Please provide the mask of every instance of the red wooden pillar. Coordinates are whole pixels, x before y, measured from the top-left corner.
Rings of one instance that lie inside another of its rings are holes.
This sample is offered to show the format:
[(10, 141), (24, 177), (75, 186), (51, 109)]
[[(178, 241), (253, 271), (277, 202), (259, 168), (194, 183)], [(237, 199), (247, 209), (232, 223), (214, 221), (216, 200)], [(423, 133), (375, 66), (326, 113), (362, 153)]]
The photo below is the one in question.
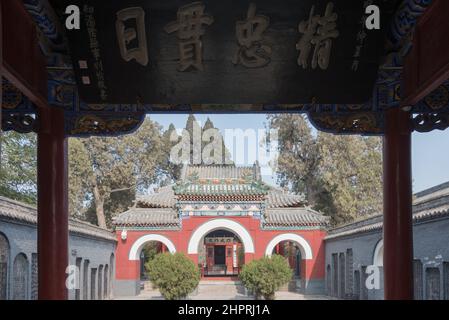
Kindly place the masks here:
[(411, 137), (410, 114), (397, 108), (386, 112), (386, 127), (384, 139), (383, 154), (384, 203), (384, 281), (384, 296), (386, 300), (407, 299), (413, 299), (413, 272), (412, 268), (413, 252), (412, 221), (412, 190), (411, 157)]
[(67, 299), (66, 276), (66, 270), (68, 263), (68, 175), (67, 140), (64, 134), (64, 120), (63, 111), (49, 107), (47, 108), (39, 108), (38, 115), (39, 122), (38, 139), (37, 169), (38, 187), (38, 266), (38, 298), (48, 300)]

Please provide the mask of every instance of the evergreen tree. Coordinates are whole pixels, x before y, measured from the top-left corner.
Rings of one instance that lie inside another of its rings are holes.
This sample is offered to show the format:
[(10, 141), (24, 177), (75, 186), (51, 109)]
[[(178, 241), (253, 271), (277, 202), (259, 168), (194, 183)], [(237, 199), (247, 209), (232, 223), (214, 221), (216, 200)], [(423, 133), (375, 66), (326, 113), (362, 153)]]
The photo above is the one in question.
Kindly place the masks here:
[(163, 166), (167, 172), (167, 176), (165, 180), (160, 185), (167, 185), (179, 179), (181, 171), (182, 165), (176, 164), (172, 161), (170, 152), (175, 145), (180, 142), (180, 138), (177, 133), (175, 126), (171, 123), (168, 129), (163, 133), (162, 138), (162, 142), (164, 146), (164, 151), (167, 153), (164, 157), (164, 162)]
[(302, 115), (295, 114), (284, 114), (280, 115), (268, 115), (269, 128), (278, 130), (278, 142), (279, 156), (277, 160), (278, 169), (277, 171), (279, 184), (283, 187), (288, 187), (295, 193), (305, 194), (310, 203), (317, 203), (320, 191), (319, 188), (319, 174), (318, 165), (320, 160), (319, 147), (310, 127)]
[(37, 175), (36, 166), (37, 160), (36, 149), (37, 139), (35, 134), (23, 134), (11, 131), (2, 133), (0, 137), (0, 195), (16, 200), (35, 205), (37, 201), (37, 190), (36, 185)]
[[(218, 128), (215, 128), (212, 121), (208, 118), (202, 128), (196, 119), (194, 115), (190, 114), (187, 120), (185, 129), (189, 135), (190, 152), (189, 163), (194, 165), (215, 164), (232, 164), (231, 158), (229, 150), (225, 146), (223, 137)], [(215, 152), (219, 152), (216, 156)]]
[(277, 129), (279, 138), (278, 179), (282, 186), (287, 186), (295, 193), (304, 193), (311, 207), (331, 216), (334, 224), (347, 222), (359, 217), (381, 212), (382, 206), (382, 174), (381, 139), (372, 137), (350, 136), (338, 136), (321, 132), (314, 135), (310, 126), (302, 115), (294, 114), (268, 115), (268, 125), (273, 129)]
[[(203, 138), (202, 139), (202, 164), (206, 164), (205, 157), (210, 158), (213, 162), (213, 164), (232, 164), (231, 157), (229, 150), (225, 147), (224, 139), (219, 130), (220, 129), (215, 128), (213, 122), (208, 117), (202, 129)], [(214, 153), (218, 152), (218, 154)]]
[(202, 130), (195, 117), (193, 114), (190, 114), (187, 120), (185, 129), (189, 135), (190, 143), (190, 152), (189, 163), (197, 165), (202, 163), (201, 150), (202, 152)]
[[(116, 137), (94, 137), (83, 139), (70, 139), (70, 146), (75, 152), (71, 152), (69, 181), (76, 182), (70, 185), (72, 198), (71, 204), (79, 207), (79, 201), (85, 193), (86, 199), (91, 200), (85, 212), (85, 217), (103, 228), (110, 224), (111, 220), (114, 215), (125, 210), (131, 205), (137, 191), (144, 192), (152, 185), (161, 183), (169, 174), (166, 166), (169, 146), (163, 144), (161, 127), (147, 118), (139, 129), (133, 134)], [(77, 208), (70, 208), (76, 211)]]
[(329, 214), (331, 214), (335, 223), (343, 223), (352, 221), (356, 218), (382, 212), (382, 146), (380, 138), (355, 136), (337, 136), (326, 133), (320, 132), (317, 139), (321, 158), (319, 166), (321, 180), (327, 192), (332, 195), (332, 207), (326, 208)]

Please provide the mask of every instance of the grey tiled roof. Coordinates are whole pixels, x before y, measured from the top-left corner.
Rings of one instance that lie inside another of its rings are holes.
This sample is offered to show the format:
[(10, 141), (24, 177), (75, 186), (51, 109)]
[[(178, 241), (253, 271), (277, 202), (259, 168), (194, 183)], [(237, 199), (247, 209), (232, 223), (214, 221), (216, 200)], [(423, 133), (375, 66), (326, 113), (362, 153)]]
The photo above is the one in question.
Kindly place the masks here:
[[(160, 188), (156, 193), (148, 195), (140, 195), (136, 197), (137, 207), (154, 208), (174, 208), (176, 203), (176, 197), (171, 185), (166, 187)], [(294, 207), (303, 206), (305, 202), (304, 196), (291, 194), (278, 189), (271, 188), (268, 192), (266, 196), (266, 200), (267, 208)]]
[[(216, 195), (259, 195), (265, 199), (267, 209), (286, 208), (293, 208), (294, 210), (279, 211), (273, 210), (273, 215), (268, 218), (267, 223), (274, 225), (292, 225), (296, 224), (305, 225), (323, 223), (323, 216), (304, 207), (305, 201), (304, 196), (291, 194), (277, 188), (266, 185), (260, 180), (260, 167), (256, 164), (251, 167), (237, 167), (232, 165), (226, 166), (220, 165), (184, 166), (180, 181), (186, 182), (181, 195), (195, 195), (199, 194)], [(154, 226), (160, 226), (165, 225), (174, 226), (178, 223), (175, 212), (177, 197), (173, 187), (180, 187), (174, 184), (159, 189), (153, 194), (136, 196), (136, 208), (132, 208), (118, 216), (115, 220), (115, 225)], [(196, 181), (207, 180), (203, 184), (188, 180), (191, 176), (196, 176)], [(252, 174), (252, 181), (246, 182), (245, 178), (248, 174)], [(216, 179), (221, 181), (212, 183)]]
[(186, 180), (189, 176), (194, 175), (198, 175), (198, 179), (239, 179), (244, 177), (245, 175), (252, 174), (254, 180), (260, 180), (260, 167), (256, 166), (252, 166), (240, 167), (232, 165), (188, 165), (183, 168), (183, 171), (181, 176), (181, 180)]
[(267, 208), (294, 207), (301, 206), (305, 204), (305, 200), (304, 196), (291, 194), (277, 189), (272, 188), (267, 195)]
[(137, 206), (141, 207), (156, 208), (174, 208), (176, 203), (176, 199), (172, 185), (160, 188), (156, 193), (148, 195), (138, 195), (136, 198)]
[(130, 208), (129, 210), (121, 214), (114, 219), (114, 224), (118, 226), (155, 227), (180, 227), (180, 221), (175, 210), (166, 208)]
[[(363, 220), (358, 221), (342, 226), (331, 229), (325, 239), (331, 239), (361, 233), (375, 231), (383, 229), (383, 215), (377, 215)], [(417, 223), (428, 220), (436, 219), (442, 217), (449, 217), (449, 207), (448, 209), (414, 213), (413, 216), (413, 223)]]
[(267, 191), (253, 184), (222, 184), (189, 184), (179, 193), (175, 192), (176, 194), (193, 195), (266, 195)]
[[(449, 183), (444, 183), (444, 184), (430, 188), (414, 195), (415, 197), (412, 209), (413, 213), (413, 223), (419, 223), (425, 221), (446, 217), (449, 217)], [(328, 236), (324, 239), (331, 239), (361, 233), (381, 230), (383, 227), (383, 218), (382, 214), (377, 214), (345, 225), (339, 226), (330, 230)]]
[(267, 209), (265, 214), (264, 225), (266, 227), (285, 227), (308, 226), (326, 226), (329, 218), (309, 208), (274, 208), (272, 209)]
[[(37, 222), (37, 212), (36, 207), (17, 201), (4, 197), (0, 196), (0, 219), (20, 222), (35, 225)], [(69, 231), (72, 233), (114, 241), (116, 241), (116, 237), (110, 230), (104, 229), (86, 222), (71, 218), (69, 220)]]
[[(171, 209), (155, 208), (130, 208), (129, 210), (119, 215), (114, 221), (115, 225), (125, 227), (123, 226), (148, 227), (180, 227), (180, 221), (175, 210)], [(328, 218), (319, 213), (308, 208), (277, 208), (275, 209), (267, 209), (263, 225), (265, 227), (288, 227), (311, 226), (327, 226)]]
[[(136, 198), (138, 207), (157, 208), (174, 208), (176, 201), (176, 197), (172, 188), (170, 187), (164, 187), (166, 188), (161, 188), (161, 190), (154, 194), (146, 195), (140, 195)], [(286, 193), (273, 189), (268, 191), (266, 196), (268, 208), (295, 207), (302, 206), (305, 202), (304, 198), (303, 196)]]

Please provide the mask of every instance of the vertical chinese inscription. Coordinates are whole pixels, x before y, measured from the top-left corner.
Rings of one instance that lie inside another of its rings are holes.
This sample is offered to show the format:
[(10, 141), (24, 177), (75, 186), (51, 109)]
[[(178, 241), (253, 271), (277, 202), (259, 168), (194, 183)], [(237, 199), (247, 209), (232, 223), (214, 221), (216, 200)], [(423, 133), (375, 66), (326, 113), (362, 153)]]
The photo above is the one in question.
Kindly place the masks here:
[(192, 67), (201, 71), (203, 70), (202, 57), (202, 44), (201, 37), (205, 34), (204, 24), (209, 26), (214, 22), (214, 18), (211, 15), (205, 14), (205, 6), (200, 2), (193, 2), (193, 3), (180, 7), (177, 13), (177, 20), (166, 25), (164, 29), (169, 34), (177, 31), (177, 35), (179, 42), (179, 60), (178, 71), (184, 71)]
[[(360, 20), (360, 28), (357, 34), (356, 35), (356, 47), (354, 52), (353, 57), (354, 58), (352, 63), (351, 70), (355, 72), (358, 71), (360, 63), (360, 59), (365, 42), (368, 35), (366, 31), (365, 30), (365, 25), (367, 17), (366, 16), (362, 16)], [(365, 12), (367, 7), (373, 4), (373, 0), (366, 0), (363, 5), (364, 6), (364, 10)]]
[(104, 69), (100, 51), (100, 44), (97, 37), (97, 31), (96, 24), (94, 16), (94, 7), (86, 5), (83, 7), (85, 18), (87, 30), (89, 41), (89, 46), (92, 54), (93, 60), (93, 65), (95, 70), (95, 74), (97, 79), (97, 86), (100, 92), (100, 96), (103, 101), (107, 100), (107, 87), (105, 83)]
[[(139, 64), (145, 66), (148, 64), (148, 53), (146, 36), (145, 25), (145, 13), (143, 9), (139, 7), (134, 7), (121, 10), (117, 13), (116, 28), (116, 32), (121, 55), (124, 60), (128, 62), (134, 58)], [(126, 28), (125, 22), (129, 20), (135, 20), (136, 28)], [(137, 44), (135, 47), (129, 48), (130, 42), (137, 40)]]
[(261, 43), (263, 39), (263, 34), (268, 27), (270, 22), (269, 18), (263, 15), (256, 15), (256, 5), (252, 2), (249, 6), (246, 20), (236, 22), (236, 35), (239, 46), (239, 48), (232, 62), (235, 64), (241, 64), (246, 67), (251, 68), (263, 67), (270, 62), (271, 48), (267, 45)]
[(299, 32), (303, 35), (296, 45), (296, 49), (300, 52), (298, 59), (298, 65), (306, 69), (308, 68), (308, 62), (312, 48), (314, 48), (313, 53), (311, 66), (314, 70), (318, 66), (325, 71), (328, 68), (329, 64), (332, 46), (332, 39), (336, 39), (339, 35), (336, 22), (338, 18), (337, 14), (333, 12), (334, 5), (331, 2), (327, 4), (324, 16), (314, 15), (315, 6), (312, 6), (308, 20), (300, 22), (298, 28)]

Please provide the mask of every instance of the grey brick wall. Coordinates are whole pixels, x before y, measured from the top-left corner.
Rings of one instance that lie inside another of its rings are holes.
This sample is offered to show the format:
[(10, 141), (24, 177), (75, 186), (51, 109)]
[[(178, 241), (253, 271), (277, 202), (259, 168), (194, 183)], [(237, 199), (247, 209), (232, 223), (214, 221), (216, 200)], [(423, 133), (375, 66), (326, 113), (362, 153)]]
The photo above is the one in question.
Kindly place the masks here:
[[(413, 226), (415, 278), (415, 297), (425, 299), (449, 299), (449, 215), (416, 223)], [(347, 259), (347, 250), (352, 248), (352, 276), (356, 273), (360, 274), (360, 291), (355, 286), (357, 281), (353, 279), (351, 285), (349, 279), (345, 279), (345, 293), (344, 298), (355, 299), (383, 299), (383, 269), (381, 268), (380, 289), (364, 290), (364, 276), (362, 271), (368, 266), (373, 264), (374, 254), (376, 246), (382, 238), (382, 230), (367, 232), (325, 240), (326, 262), (326, 279), (329, 281), (325, 293), (332, 296), (334, 292), (341, 292), (341, 287), (334, 291), (332, 278), (336, 276), (338, 280), (340, 263), (335, 270), (332, 266), (332, 254), (338, 254), (343, 253)], [(437, 283), (433, 277), (438, 276)], [(361, 294), (350, 294), (359, 292)]]
[[(69, 299), (98, 299), (99, 295), (97, 290), (95, 297), (91, 297), (90, 279), (92, 267), (98, 269), (101, 265), (103, 270), (102, 287), (103, 291), (102, 298), (109, 298), (113, 293), (113, 283), (115, 267), (115, 261), (114, 254), (116, 245), (115, 241), (70, 232), (69, 243), (69, 264), (76, 265), (78, 258), (78, 263), (81, 267), (79, 275), (80, 280), (79, 295), (77, 294), (75, 289), (68, 290)], [(28, 263), (27, 270), (25, 299), (32, 299), (37, 297), (37, 273), (36, 259), (37, 245), (37, 230), (35, 225), (14, 221), (7, 219), (0, 219), (0, 233), (4, 235), (8, 241), (9, 247), (9, 260), (7, 268), (7, 282), (6, 295), (7, 299), (13, 299), (14, 286), (14, 282), (21, 281), (14, 273), (14, 261), (18, 254), (25, 254)], [(85, 274), (83, 269), (85, 261), (88, 261), (87, 276), (87, 291), (83, 287)], [(106, 282), (106, 295), (104, 295), (104, 285)], [(98, 288), (98, 278), (96, 278), (97, 287)], [(87, 292), (87, 296), (82, 293)], [(103, 271), (107, 268), (108, 272)]]

